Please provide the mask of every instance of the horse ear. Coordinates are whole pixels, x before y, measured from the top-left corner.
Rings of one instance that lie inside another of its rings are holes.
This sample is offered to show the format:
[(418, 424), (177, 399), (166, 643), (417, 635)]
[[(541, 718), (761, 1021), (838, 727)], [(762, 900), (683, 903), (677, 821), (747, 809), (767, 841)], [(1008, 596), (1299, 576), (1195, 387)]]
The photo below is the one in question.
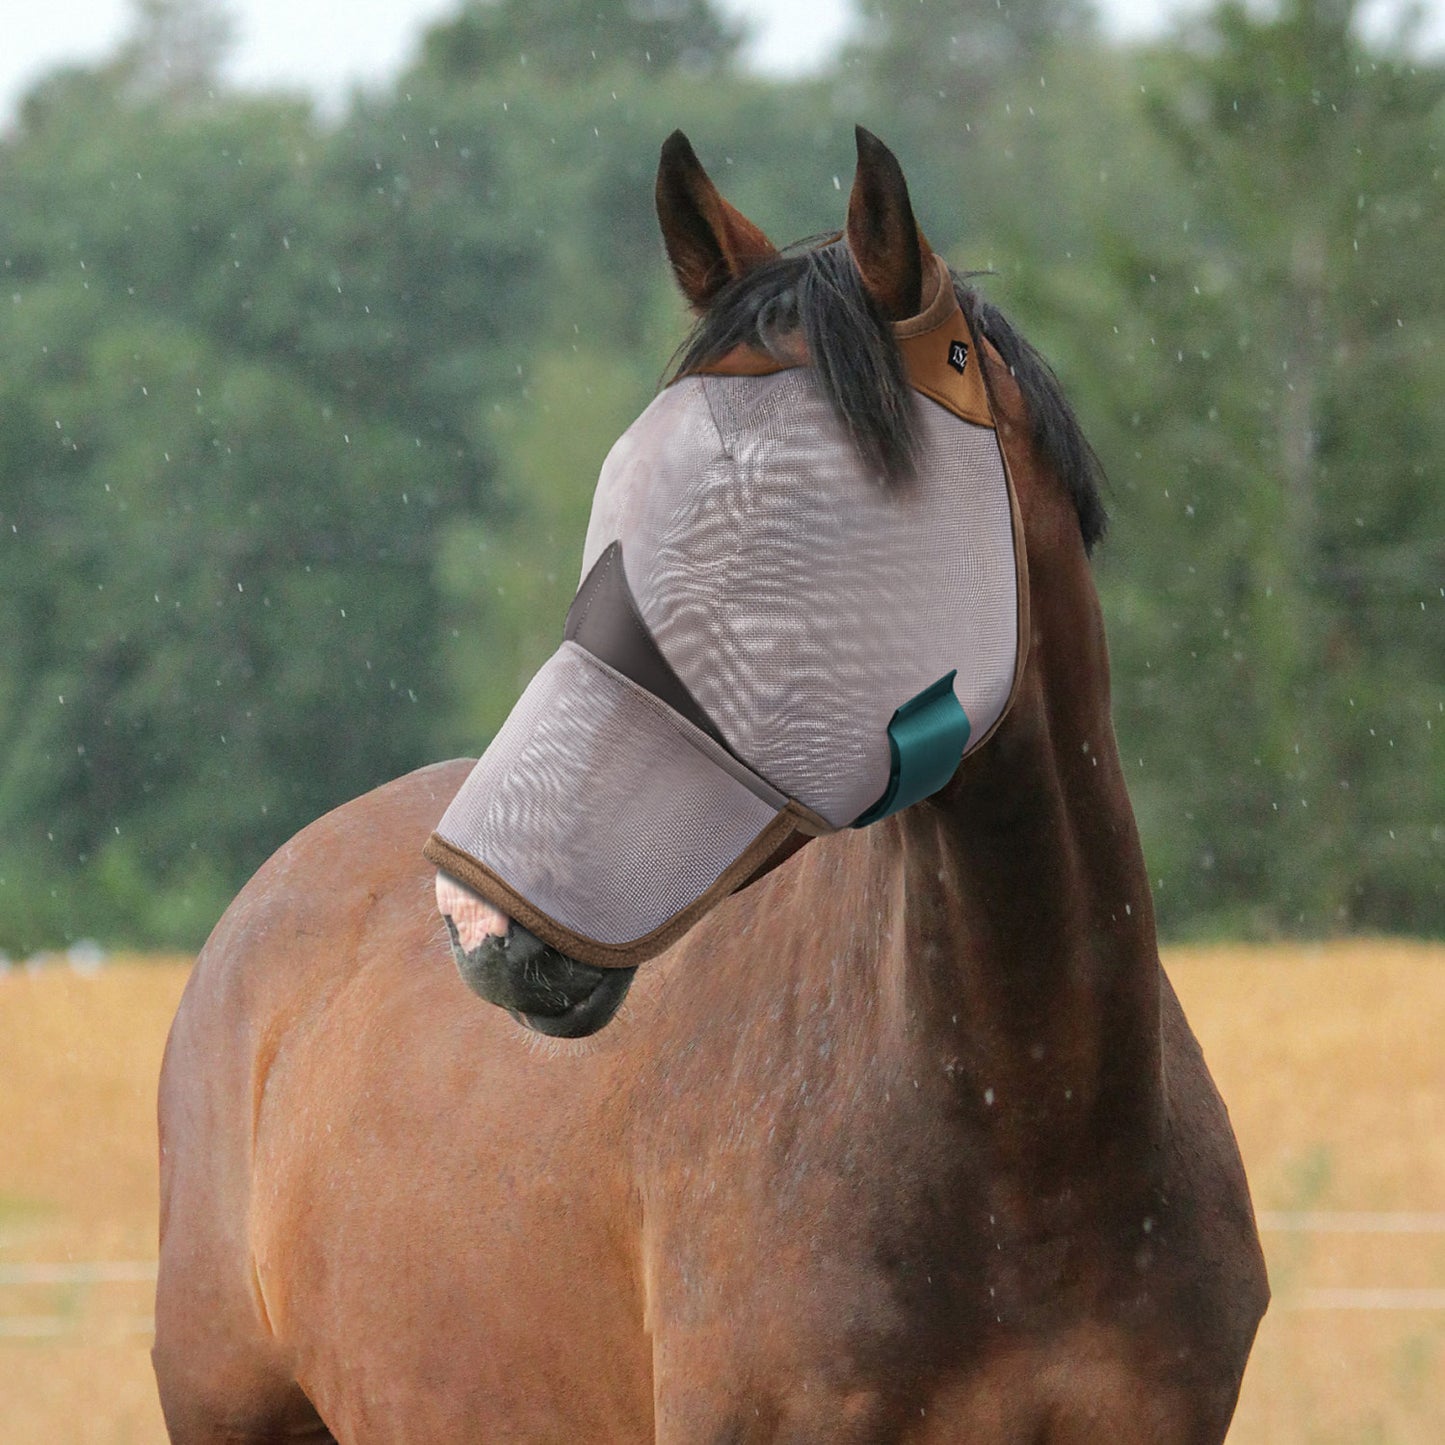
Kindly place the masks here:
[(778, 253), (768, 237), (722, 197), (701, 165), (685, 135), (679, 130), (668, 137), (662, 148), (656, 186), (656, 204), (665, 247), (681, 290), (697, 312), (704, 312), (723, 286)]
[(866, 288), (894, 321), (915, 316), (922, 308), (924, 262), (933, 254), (915, 221), (902, 168), (893, 153), (879, 139), (861, 126), (855, 128), (858, 161), (848, 207), (846, 241)]

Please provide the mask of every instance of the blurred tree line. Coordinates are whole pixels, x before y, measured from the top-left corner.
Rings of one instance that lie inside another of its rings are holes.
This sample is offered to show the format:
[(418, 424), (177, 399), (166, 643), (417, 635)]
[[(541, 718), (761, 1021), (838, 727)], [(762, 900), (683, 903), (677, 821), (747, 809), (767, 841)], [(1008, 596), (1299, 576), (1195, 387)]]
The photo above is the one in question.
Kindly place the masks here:
[(648, 398), (687, 324), (659, 251), (650, 194), (659, 141), (680, 124), (733, 200), (780, 240), (836, 228), (851, 174), (854, 119), (881, 133), (904, 159), (922, 226), (1054, 360), (1112, 477), (1113, 531), (1096, 561), (1113, 647), (1117, 728), (1168, 935), (1445, 931), (1444, 627), (1445, 346), (1445, 66), (1419, 57), (1410, 33), (1363, 39), (1356, 0), (1281, 0), (1268, 12), (1228, 0), (1164, 42), (1126, 48), (1102, 38), (1086, 0), (866, 0), (856, 40), (824, 75), (763, 79), (740, 65), (740, 33), (704, 0), (469, 0), (425, 35), (407, 71), (328, 116), (298, 98), (236, 92), (220, 81), (230, 26), (221, 0), (138, 0), (132, 37), (102, 66), (56, 72), (31, 89), (0, 151), (0, 886), (0, 946), (19, 952), (78, 938), (193, 946), (266, 853), (323, 810), (425, 761), (481, 749), (561, 630), (599, 461)]

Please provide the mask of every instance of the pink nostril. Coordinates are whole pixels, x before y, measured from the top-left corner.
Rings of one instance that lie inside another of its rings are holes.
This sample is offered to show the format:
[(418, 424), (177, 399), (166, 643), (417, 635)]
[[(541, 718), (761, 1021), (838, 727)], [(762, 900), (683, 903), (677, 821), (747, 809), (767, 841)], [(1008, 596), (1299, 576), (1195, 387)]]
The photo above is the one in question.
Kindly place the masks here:
[(439, 871), (436, 877), (435, 892), (437, 907), (441, 914), (451, 919), (463, 949), (469, 952), (490, 936), (504, 937), (511, 926), (508, 917), (469, 888), (444, 872)]

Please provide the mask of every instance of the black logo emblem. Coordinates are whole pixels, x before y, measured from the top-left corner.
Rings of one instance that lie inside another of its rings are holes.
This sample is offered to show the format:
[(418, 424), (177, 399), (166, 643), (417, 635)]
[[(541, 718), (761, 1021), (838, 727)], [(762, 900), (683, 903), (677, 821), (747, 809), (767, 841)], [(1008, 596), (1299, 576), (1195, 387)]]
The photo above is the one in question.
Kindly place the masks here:
[(967, 364), (969, 352), (967, 345), (960, 341), (955, 340), (950, 343), (948, 363), (958, 374), (963, 374)]

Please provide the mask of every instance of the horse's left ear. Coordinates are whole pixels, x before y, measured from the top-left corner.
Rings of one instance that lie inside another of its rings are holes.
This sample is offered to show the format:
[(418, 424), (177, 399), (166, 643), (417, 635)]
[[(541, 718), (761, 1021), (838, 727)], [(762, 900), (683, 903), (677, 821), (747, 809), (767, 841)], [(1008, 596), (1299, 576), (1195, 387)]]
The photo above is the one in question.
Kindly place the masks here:
[(858, 161), (848, 208), (846, 241), (865, 286), (892, 320), (903, 320), (918, 314), (922, 307), (924, 261), (933, 254), (915, 221), (901, 165), (886, 145), (861, 126), (855, 128)]
[(722, 287), (758, 264), (778, 254), (768, 237), (723, 198), (699, 162), (686, 136), (679, 130), (669, 136), (662, 148), (656, 186), (656, 204), (665, 246), (680, 288), (695, 310), (704, 313)]

